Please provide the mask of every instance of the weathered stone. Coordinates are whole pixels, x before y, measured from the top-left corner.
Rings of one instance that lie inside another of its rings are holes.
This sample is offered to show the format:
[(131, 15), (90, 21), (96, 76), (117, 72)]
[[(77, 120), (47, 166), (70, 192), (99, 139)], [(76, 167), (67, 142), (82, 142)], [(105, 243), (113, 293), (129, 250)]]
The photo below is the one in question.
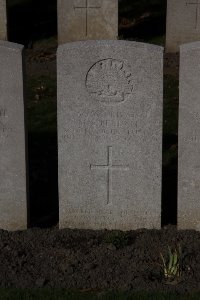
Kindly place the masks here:
[(0, 229), (11, 230), (25, 229), (27, 225), (27, 208), (26, 185), (25, 143), (24, 116), (23, 74), (22, 67), (22, 52), (23, 46), (7, 42), (0, 41), (0, 125)]
[(6, 5), (6, 0), (0, 0), (0, 40), (7, 40), (7, 15), (6, 8), (7, 10)]
[(200, 40), (200, 0), (167, 0), (167, 11), (166, 46), (166, 52), (179, 52), (179, 47), (181, 44)]
[(83, 40), (89, 40), (116, 39), (118, 35), (118, 0), (58, 0), (58, 40), (59, 44), (76, 41)]
[(162, 142), (162, 119), (163, 51), (162, 47), (133, 42), (117, 41), (90, 41), (86, 42), (69, 43), (59, 47), (58, 54), (58, 127), (59, 167), (59, 189), (60, 227), (101, 229), (105, 228), (127, 230), (144, 227), (149, 228), (160, 228), (161, 206), (161, 164)]
[(178, 225), (180, 229), (193, 229), (200, 230), (200, 150), (200, 104), (199, 100), (200, 90), (200, 42), (195, 42), (181, 46), (180, 51), (180, 93), (179, 116), (179, 152), (178, 157), (179, 161), (178, 182)]

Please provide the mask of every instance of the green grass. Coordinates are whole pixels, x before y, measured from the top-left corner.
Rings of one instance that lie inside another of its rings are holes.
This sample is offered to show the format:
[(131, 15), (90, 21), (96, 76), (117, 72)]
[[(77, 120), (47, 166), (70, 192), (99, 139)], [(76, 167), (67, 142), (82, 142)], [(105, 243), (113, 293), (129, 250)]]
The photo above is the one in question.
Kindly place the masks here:
[(80, 300), (84, 299), (89, 300), (93, 300), (97, 299), (102, 300), (157, 300), (199, 300), (200, 294), (192, 295), (177, 296), (172, 294), (150, 293), (118, 293), (110, 292), (106, 293), (100, 292), (70, 292), (63, 290), (53, 290), (0, 290), (0, 300), (47, 300), (45, 299), (52, 300)]
[(112, 244), (118, 249), (122, 248), (128, 245), (129, 242), (128, 237), (126, 233), (121, 231), (108, 231), (104, 237), (103, 242), (107, 244)]
[(16, 5), (20, 5), (24, 4), (31, 3), (32, 0), (7, 0), (7, 3), (9, 7), (15, 6)]
[(43, 49), (54, 48), (56, 49), (58, 47), (57, 36), (52, 36), (50, 37), (38, 40), (34, 42), (34, 48), (38, 50), (39, 49)]
[(161, 35), (163, 36), (157, 36), (146, 40), (145, 42), (148, 43), (156, 45), (163, 46), (164, 48), (165, 44), (165, 35)]

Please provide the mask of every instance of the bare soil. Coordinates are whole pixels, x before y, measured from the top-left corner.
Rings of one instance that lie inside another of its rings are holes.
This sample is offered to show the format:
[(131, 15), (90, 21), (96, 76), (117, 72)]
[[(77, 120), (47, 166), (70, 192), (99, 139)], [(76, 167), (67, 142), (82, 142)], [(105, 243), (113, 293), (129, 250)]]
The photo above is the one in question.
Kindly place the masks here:
[[(199, 291), (200, 287), (200, 233), (193, 231), (177, 231), (175, 227), (170, 226), (161, 230), (142, 230), (132, 231), (124, 233), (116, 231), (69, 230), (47, 229), (32, 229), (22, 232), (12, 232), (0, 231), (0, 288), (59, 288), (94, 291), (108, 290), (147, 291), (175, 292), (179, 294), (189, 293)], [(181, 271), (180, 279), (170, 283), (164, 279), (160, 252), (167, 258), (168, 245), (172, 250), (178, 243), (181, 246), (182, 254), (180, 263)]]

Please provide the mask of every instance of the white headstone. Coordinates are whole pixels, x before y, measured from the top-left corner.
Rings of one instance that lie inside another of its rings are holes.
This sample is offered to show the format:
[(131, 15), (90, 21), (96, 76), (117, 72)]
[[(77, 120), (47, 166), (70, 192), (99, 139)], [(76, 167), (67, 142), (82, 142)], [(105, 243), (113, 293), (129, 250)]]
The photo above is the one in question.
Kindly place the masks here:
[(59, 191), (60, 227), (99, 229), (114, 229), (129, 230), (143, 227), (148, 228), (159, 228), (161, 220), (161, 173), (162, 129), (163, 47), (132, 42), (118, 41), (90, 41), (86, 42), (69, 43), (59, 47), (58, 54), (58, 121), (59, 173)]
[(23, 46), (6, 42), (0, 41), (0, 123), (0, 229), (13, 230), (25, 229), (27, 225), (27, 204), (26, 175), (25, 140), (24, 111), (23, 75), (22, 64), (22, 52)]
[(67, 42), (71, 42), (75, 41), (84, 40), (117, 39), (118, 35), (118, 0), (58, 0), (58, 40), (59, 44), (63, 44)]
[(181, 46), (180, 57), (180, 84), (179, 125), (179, 150), (178, 157), (179, 161), (178, 180), (178, 227), (181, 229), (193, 229), (200, 230), (200, 95), (200, 42), (195, 42)]
[(179, 46), (184, 43), (187, 43), (200, 40), (200, 0), (167, 0), (167, 18), (166, 41), (166, 52), (179, 52)]
[(7, 40), (7, 13), (6, 0), (0, 0), (0, 40)]

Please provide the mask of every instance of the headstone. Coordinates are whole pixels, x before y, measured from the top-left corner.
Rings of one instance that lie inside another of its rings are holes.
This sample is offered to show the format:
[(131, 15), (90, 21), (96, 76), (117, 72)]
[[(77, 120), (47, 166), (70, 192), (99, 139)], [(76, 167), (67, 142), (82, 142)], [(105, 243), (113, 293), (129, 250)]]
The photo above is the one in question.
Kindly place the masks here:
[(80, 40), (88, 40), (117, 39), (118, 35), (118, 0), (58, 0), (58, 40), (59, 44), (63, 44), (67, 42), (79, 41)]
[(7, 13), (6, 0), (0, 0), (0, 40), (7, 40)]
[(60, 228), (118, 229), (125, 230), (140, 228), (159, 228), (161, 213), (161, 169), (162, 137), (162, 123), (163, 47), (124, 41), (89, 41), (85, 42), (69, 43), (59, 47), (58, 54), (58, 110), (59, 188)]
[(179, 52), (179, 46), (182, 44), (200, 40), (200, 0), (167, 0), (167, 18), (166, 41), (166, 52)]
[(179, 153), (178, 157), (179, 161), (178, 182), (178, 227), (181, 229), (193, 229), (200, 230), (200, 104), (199, 100), (200, 90), (200, 42), (195, 42), (181, 46), (180, 55), (180, 84), (179, 125)]
[(23, 46), (7, 42), (0, 41), (0, 125), (0, 229), (13, 230), (25, 229), (27, 225), (27, 208), (26, 185), (25, 143), (24, 114), (23, 76), (22, 65), (22, 52)]

